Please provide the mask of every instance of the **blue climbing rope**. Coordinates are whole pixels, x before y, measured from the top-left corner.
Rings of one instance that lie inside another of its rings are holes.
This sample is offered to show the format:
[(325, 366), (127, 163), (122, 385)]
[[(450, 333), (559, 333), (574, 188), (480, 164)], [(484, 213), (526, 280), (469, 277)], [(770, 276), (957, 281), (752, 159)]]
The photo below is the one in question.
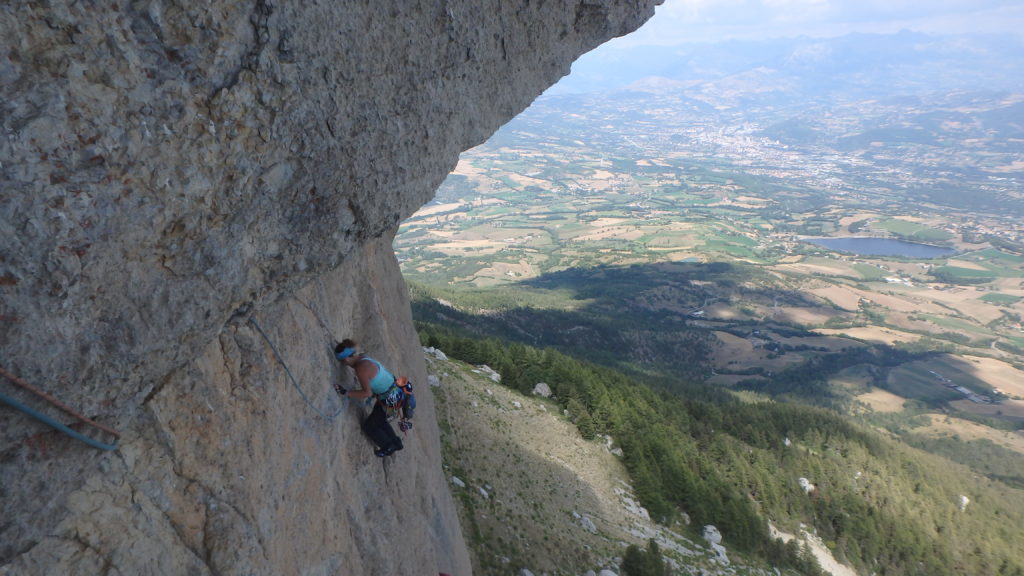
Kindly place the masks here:
[(313, 404), (300, 386), (275, 346), (271, 340), (254, 318), (250, 317), (248, 320), (257, 330), (270, 347), (279, 363), (281, 364), (289, 378), (293, 386), (299, 393), (306, 404), (328, 422), (332, 422), (343, 411), (345, 407), (344, 403), (335, 413), (329, 414), (323, 411)]
[(79, 440), (93, 447), (107, 451), (111, 451), (117, 449), (117, 441), (113, 444), (106, 444), (79, 433), (57, 420), (47, 415), (30, 408), (10, 397), (0, 393), (0, 401), (9, 406), (45, 423), (71, 437)]

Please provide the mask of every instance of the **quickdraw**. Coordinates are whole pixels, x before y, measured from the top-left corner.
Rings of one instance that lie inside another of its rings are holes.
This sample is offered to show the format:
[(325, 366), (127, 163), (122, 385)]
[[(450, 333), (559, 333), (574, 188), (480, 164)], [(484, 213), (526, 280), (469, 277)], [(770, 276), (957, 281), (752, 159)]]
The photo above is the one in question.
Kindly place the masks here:
[(376, 397), (383, 406), (389, 421), (399, 416), (400, 422), (399, 427), (403, 433), (412, 428), (410, 420), (415, 407), (415, 399), (412, 393), (412, 385), (406, 377), (398, 377), (390, 388), (384, 393)]

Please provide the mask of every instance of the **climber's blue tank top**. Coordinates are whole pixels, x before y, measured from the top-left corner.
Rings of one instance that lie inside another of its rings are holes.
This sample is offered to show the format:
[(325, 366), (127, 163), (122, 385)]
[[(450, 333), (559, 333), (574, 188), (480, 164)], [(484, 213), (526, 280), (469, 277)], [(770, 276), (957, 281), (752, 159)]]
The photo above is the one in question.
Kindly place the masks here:
[(370, 382), (371, 391), (376, 395), (385, 394), (395, 382), (395, 377), (379, 362), (369, 357), (365, 357), (362, 359), (372, 361), (378, 368), (378, 372)]

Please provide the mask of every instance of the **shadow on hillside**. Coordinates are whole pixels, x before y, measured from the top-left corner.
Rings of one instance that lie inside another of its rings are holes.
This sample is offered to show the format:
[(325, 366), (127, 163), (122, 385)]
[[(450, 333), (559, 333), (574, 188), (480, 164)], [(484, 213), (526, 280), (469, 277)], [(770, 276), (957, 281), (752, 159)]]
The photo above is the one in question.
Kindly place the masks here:
[(952, 405), (956, 410), (982, 418), (1019, 424), (1024, 423), (1024, 402), (1019, 399), (1024, 396), (1024, 381), (1020, 370), (1009, 364), (993, 358), (958, 356), (943, 354), (922, 365), (929, 373), (921, 376), (933, 386), (942, 389), (952, 396)]
[[(711, 372), (711, 358), (716, 330), (727, 330), (744, 335), (769, 326), (774, 330), (805, 334), (804, 330), (765, 318), (759, 311), (782, 307), (818, 307), (822, 305), (799, 292), (770, 288), (758, 268), (726, 263), (699, 263), (679, 262), (567, 269), (522, 282), (509, 289), (494, 291), (493, 302), (480, 297), (490, 291), (475, 291), (473, 306), (460, 301), (457, 293), (451, 296), (453, 307), (430, 298), (414, 298), (414, 315), (418, 321), (452, 325), (481, 336), (498, 337), (537, 347), (553, 347), (572, 355), (628, 372), (666, 375), (688, 382), (703, 381)], [(544, 294), (544, 300), (565, 298), (564, 305), (549, 310), (529, 306), (529, 293)], [(748, 312), (728, 318), (710, 318), (705, 310), (716, 305), (722, 308), (746, 308)], [(510, 291), (520, 304), (511, 307), (506, 304)], [(466, 312), (472, 308), (489, 310), (481, 313)]]

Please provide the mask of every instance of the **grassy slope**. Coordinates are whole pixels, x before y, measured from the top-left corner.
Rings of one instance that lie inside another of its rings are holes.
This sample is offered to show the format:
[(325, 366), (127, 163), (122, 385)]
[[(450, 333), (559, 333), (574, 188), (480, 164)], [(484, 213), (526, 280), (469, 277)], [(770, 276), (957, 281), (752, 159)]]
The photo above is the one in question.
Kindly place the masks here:
[[(645, 546), (648, 538), (656, 538), (666, 558), (675, 564), (676, 573), (726, 573), (704, 541), (695, 541), (651, 522), (632, 500), (628, 475), (619, 459), (610, 452), (604, 440), (585, 441), (552, 401), (523, 395), (497, 384), (462, 362), (438, 360), (428, 354), (429, 371), (440, 378), (441, 386), (435, 389), (444, 450), (446, 472), (467, 484), (464, 488), (452, 483), (476, 574), (518, 576), (524, 567), (536, 573), (575, 574), (615, 567), (629, 543)], [(729, 552), (732, 575), (773, 575), (777, 572)], [(585, 529), (583, 517), (592, 521), (597, 533)], [(722, 544), (730, 547), (727, 533)]]

